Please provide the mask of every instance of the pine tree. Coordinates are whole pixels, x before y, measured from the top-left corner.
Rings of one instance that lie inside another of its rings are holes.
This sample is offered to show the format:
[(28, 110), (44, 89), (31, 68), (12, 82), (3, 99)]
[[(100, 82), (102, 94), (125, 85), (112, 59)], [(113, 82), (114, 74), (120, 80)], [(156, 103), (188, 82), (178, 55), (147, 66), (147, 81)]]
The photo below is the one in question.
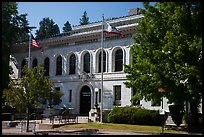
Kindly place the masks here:
[(68, 20), (64, 25), (63, 30), (63, 32), (67, 32), (72, 30), (71, 25)]
[(89, 24), (89, 17), (87, 16), (87, 12), (85, 10), (82, 16), (82, 18), (80, 18), (80, 25), (84, 25)]
[(45, 38), (47, 37), (51, 37), (52, 35), (59, 34), (60, 32), (58, 25), (56, 24), (55, 23), (51, 18), (50, 20), (48, 16), (47, 18), (43, 18), (42, 22), (41, 20), (39, 24), (41, 25), (40, 26), (39, 30), (36, 31), (36, 38), (39, 39)]

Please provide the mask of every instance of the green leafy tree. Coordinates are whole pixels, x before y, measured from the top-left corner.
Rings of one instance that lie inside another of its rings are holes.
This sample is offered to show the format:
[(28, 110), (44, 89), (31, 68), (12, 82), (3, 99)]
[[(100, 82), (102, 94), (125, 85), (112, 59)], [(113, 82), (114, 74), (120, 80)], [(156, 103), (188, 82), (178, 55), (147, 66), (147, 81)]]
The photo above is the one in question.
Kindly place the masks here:
[(132, 99), (136, 101), (143, 99), (150, 100), (159, 94), (158, 89), (161, 86), (166, 90), (162, 95), (168, 98), (169, 102), (172, 102), (176, 104), (183, 105), (185, 101), (190, 102), (190, 112), (192, 116), (192, 125), (197, 125), (198, 119), (198, 107), (202, 94), (202, 44), (202, 7), (200, 3), (192, 2), (169, 2), (157, 3), (153, 6), (149, 5), (149, 1), (144, 3), (145, 10), (142, 11), (145, 17), (140, 20), (140, 24), (136, 31), (138, 32), (134, 38), (134, 44), (131, 48), (132, 61), (129, 65), (125, 65), (125, 72), (128, 73), (127, 78), (126, 86), (135, 88), (135, 95)]
[(56, 24), (55, 23), (51, 18), (50, 20), (48, 16), (47, 18), (43, 18), (42, 22), (41, 20), (39, 24), (40, 25), (39, 30), (36, 31), (36, 38), (39, 39), (45, 38), (47, 37), (51, 37), (52, 35), (59, 34), (60, 32), (58, 25)]
[[(9, 63), (11, 52), (11, 50), (10, 50), (13, 44), (17, 42), (17, 40), (26, 38), (26, 33), (28, 33), (29, 29), (26, 17), (26, 14), (18, 15), (17, 7), (17, 3), (15, 2), (3, 2), (2, 5), (2, 55), (2, 63), (4, 67), (2, 67), (2, 76), (1, 74), (2, 80), (1, 91), (8, 86), (9, 80), (9, 74), (10, 74), (12, 69), (10, 68)], [(24, 36), (24, 38), (21, 38), (21, 36)]]
[(55, 90), (51, 92), (50, 93), (48, 97), (49, 105), (50, 109), (53, 105), (57, 105), (62, 102), (61, 98), (58, 98), (64, 95), (61, 91), (57, 90)]
[(89, 17), (87, 16), (87, 12), (85, 10), (82, 16), (82, 18), (80, 18), (80, 23), (79, 21), (80, 25), (84, 25), (89, 24)]
[(64, 25), (63, 30), (63, 32), (67, 32), (72, 30), (71, 24), (70, 24), (68, 20)]
[[(39, 66), (29, 69), (25, 66), (23, 69), (24, 74), (20, 80), (20, 83), (16, 85), (17, 84), (13, 81), (9, 82), (9, 87), (3, 91), (3, 95), (2, 97), (6, 102), (6, 104), (14, 107), (18, 110), (25, 111), (25, 109), (27, 110), (28, 124), (29, 122), (29, 118), (30, 110), (36, 108), (42, 107), (42, 105), (46, 103), (46, 100), (50, 101), (50, 98), (54, 98), (54, 105), (60, 104), (61, 100), (60, 98), (63, 96), (63, 93), (55, 92), (51, 93), (52, 86), (53, 82), (48, 80), (44, 75), (44, 71), (41, 66)], [(28, 130), (29, 124), (28, 126), (27, 124), (27, 132)]]

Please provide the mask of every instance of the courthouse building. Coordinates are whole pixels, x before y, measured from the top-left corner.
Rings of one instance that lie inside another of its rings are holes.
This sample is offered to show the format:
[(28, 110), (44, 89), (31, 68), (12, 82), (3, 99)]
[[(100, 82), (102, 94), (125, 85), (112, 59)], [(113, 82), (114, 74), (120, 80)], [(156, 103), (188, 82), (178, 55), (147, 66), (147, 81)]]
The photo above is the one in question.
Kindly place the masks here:
[[(40, 45), (44, 50), (43, 55), (39, 50), (32, 46), (31, 47), (31, 67), (41, 64), (44, 64), (44, 69), (47, 70), (45, 75), (50, 79), (54, 81), (54, 87), (64, 93), (62, 97), (62, 103), (61, 103), (53, 108), (59, 109), (64, 106), (71, 108), (73, 108), (73, 113), (80, 115), (84, 114), (88, 115), (89, 111), (94, 107), (97, 101), (100, 108), (101, 104), (101, 63), (101, 40), (102, 20), (85, 25), (76, 26), (72, 28), (72, 31), (60, 34), (47, 38), (38, 41)], [(122, 38), (115, 34), (110, 34), (104, 33), (103, 56), (103, 109), (108, 111), (114, 107), (120, 106), (135, 105), (131, 100), (134, 94), (133, 88), (127, 88), (124, 83), (127, 79), (123, 64), (129, 64), (131, 61), (130, 49), (134, 42), (132, 37), (137, 33), (136, 26), (139, 26), (139, 20), (144, 16), (141, 14), (129, 12), (129, 15), (123, 17), (108, 19), (107, 22), (118, 29), (126, 37)], [(12, 49), (13, 53), (12, 54), (16, 61), (10, 63), (14, 69), (14, 74), (10, 76), (15, 79), (21, 78), (21, 71), (23, 66), (27, 64), (28, 50), (29, 44), (26, 42), (17, 43)], [(161, 109), (161, 102), (155, 104), (150, 101), (148, 102), (141, 100), (138, 104), (145, 108), (152, 109)], [(164, 99), (164, 107), (165, 111), (169, 112), (167, 101), (168, 100)]]

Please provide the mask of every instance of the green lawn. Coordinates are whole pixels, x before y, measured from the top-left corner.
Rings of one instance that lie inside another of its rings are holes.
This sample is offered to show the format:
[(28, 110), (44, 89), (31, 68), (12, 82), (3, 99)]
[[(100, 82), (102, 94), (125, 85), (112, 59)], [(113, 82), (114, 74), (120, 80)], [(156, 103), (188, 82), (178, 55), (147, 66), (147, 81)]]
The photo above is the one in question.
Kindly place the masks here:
[[(146, 132), (161, 133), (162, 131), (162, 130), (161, 126), (152, 126), (138, 125), (122, 124), (105, 123), (82, 123), (78, 124), (71, 124), (59, 127), (58, 129), (62, 130), (77, 129), (97, 129), (102, 130), (115, 131), (119, 131), (136, 132)], [(188, 134), (187, 132), (179, 130), (164, 130), (164, 133), (168, 133), (183, 134)]]

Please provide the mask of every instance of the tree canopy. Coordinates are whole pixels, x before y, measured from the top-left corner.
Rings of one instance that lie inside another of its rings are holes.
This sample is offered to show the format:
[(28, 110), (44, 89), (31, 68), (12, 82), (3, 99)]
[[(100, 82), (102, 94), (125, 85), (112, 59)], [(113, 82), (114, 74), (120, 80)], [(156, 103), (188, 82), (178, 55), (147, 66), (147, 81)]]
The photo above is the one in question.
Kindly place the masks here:
[(87, 12), (85, 10), (82, 16), (82, 18), (80, 18), (80, 23), (79, 21), (80, 25), (85, 25), (91, 23), (89, 21), (89, 17), (87, 16)]
[(43, 104), (46, 104), (48, 100), (50, 106), (51, 105), (58, 105), (61, 101), (60, 97), (61, 98), (63, 94), (62, 92), (55, 90), (52, 89), (53, 83), (52, 81), (48, 80), (49, 79), (44, 76), (44, 71), (41, 66), (39, 66), (29, 69), (25, 66), (23, 69), (24, 74), (20, 80), (20, 83), (17, 84), (15, 81), (10, 81), (9, 86), (8, 88), (4, 90), (2, 98), (4, 98), (8, 105), (14, 106), (17, 110), (24, 108), (24, 111), (26, 107), (32, 108), (36, 108), (43, 107)]
[(19, 40), (24, 40), (27, 38), (27, 34), (29, 31), (28, 22), (26, 18), (27, 15), (25, 14), (18, 15), (17, 7), (17, 3), (15, 2), (3, 2), (2, 5), (2, 55), (2, 63), (4, 67), (2, 67), (2, 80), (1, 91), (8, 86), (10, 70), (11, 70), (9, 66), (9, 61), (11, 53), (11, 50), (10, 50), (13, 44), (17, 42)]
[(70, 24), (68, 20), (64, 25), (63, 30), (63, 32), (67, 32), (72, 30), (71, 24)]
[(187, 101), (193, 104), (191, 108), (197, 109), (202, 93), (202, 29), (202, 7), (200, 3), (192, 2), (158, 2), (153, 6), (149, 5), (149, 1), (144, 3), (145, 10), (142, 11), (145, 17), (140, 20), (140, 24), (137, 29), (137, 33), (134, 39), (134, 44), (131, 48), (132, 61), (129, 65), (125, 65), (125, 72), (128, 72), (126, 86), (129, 87), (133, 87), (135, 91), (135, 95), (132, 99), (136, 101), (143, 99), (150, 100), (159, 94), (158, 88), (162, 86), (165, 90), (164, 96), (168, 98), (169, 101), (177, 104), (182, 104)]
[(30, 69), (25, 66), (24, 65), (23, 72), (24, 74), (18, 83), (14, 81), (10, 81), (8, 88), (4, 89), (2, 98), (6, 101), (5, 102), (6, 106), (10, 106), (14, 107), (17, 112), (25, 112), (26, 109), (27, 117), (27, 131), (29, 131), (29, 119), (31, 110), (35, 110), (37, 108), (43, 108), (43, 104), (46, 104), (48, 100), (50, 106), (54, 104), (55, 105), (60, 103), (61, 101), (61, 96), (63, 96), (63, 93), (59, 91), (55, 91), (51, 92), (52, 90), (52, 86), (53, 82), (48, 80), (49, 79), (44, 76), (44, 71), (41, 66), (37, 66), (33, 68)]
[(39, 26), (40, 24), (39, 30), (36, 31), (36, 38), (39, 39), (50, 37), (53, 35), (61, 33), (60, 32), (58, 25), (54, 23), (56, 22), (54, 22), (52, 18), (51, 20), (48, 16), (47, 18), (43, 18), (41, 22), (40, 20)]

